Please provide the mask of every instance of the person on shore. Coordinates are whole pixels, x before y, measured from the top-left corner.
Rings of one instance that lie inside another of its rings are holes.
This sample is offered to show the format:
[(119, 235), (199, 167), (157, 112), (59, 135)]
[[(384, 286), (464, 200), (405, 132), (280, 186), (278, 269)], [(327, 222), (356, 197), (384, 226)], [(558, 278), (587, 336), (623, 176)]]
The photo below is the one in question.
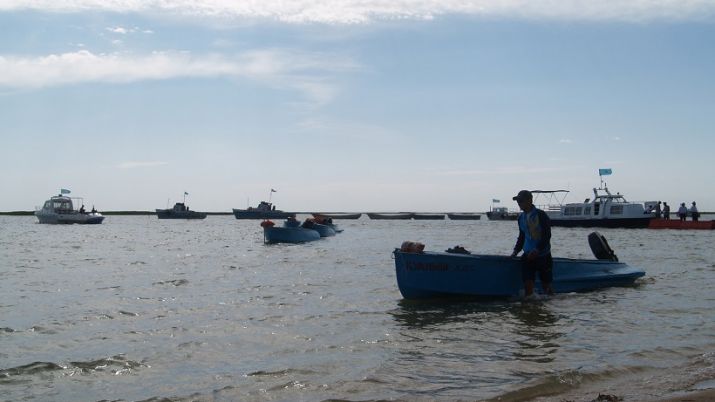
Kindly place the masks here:
[(693, 221), (697, 222), (699, 217), (699, 212), (696, 206), (696, 203), (697, 202), (693, 201), (689, 211), (691, 215), (692, 221)]
[(548, 294), (553, 294), (552, 284), (553, 280), (552, 270), (553, 266), (550, 241), (551, 237), (551, 222), (547, 214), (534, 206), (532, 193), (527, 190), (522, 190), (512, 199), (518, 202), (519, 207), (523, 212), (518, 215), (519, 236), (510, 257), (516, 257), (520, 251), (524, 251), (521, 258), (522, 264), (522, 279), (524, 283), (525, 297), (533, 295), (537, 271), (541, 281), (544, 292)]
[(659, 202), (655, 205), (655, 218), (660, 219), (661, 217), (662, 210), (661, 209), (661, 201), (657, 201)]
[(663, 202), (663, 218), (666, 220), (670, 220), (670, 206), (666, 203), (668, 202)]

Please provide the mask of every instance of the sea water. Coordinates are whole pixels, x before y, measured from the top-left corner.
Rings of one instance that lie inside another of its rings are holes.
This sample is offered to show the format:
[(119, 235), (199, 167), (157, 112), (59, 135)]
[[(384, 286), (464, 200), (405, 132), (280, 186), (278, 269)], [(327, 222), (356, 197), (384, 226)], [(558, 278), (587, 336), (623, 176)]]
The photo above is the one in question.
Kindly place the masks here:
[[(518, 235), (515, 221), (372, 221), (367, 219), (336, 221), (345, 231), (336, 236), (301, 245), (264, 245), (259, 221), (236, 220), (231, 216), (212, 216), (200, 221), (157, 220), (155, 216), (108, 216), (102, 225), (40, 225), (34, 217), (0, 217), (0, 401), (63, 401), (138, 400), (204, 401), (437, 400), (551, 400), (595, 398), (600, 391), (639, 401), (707, 383), (715, 377), (715, 232), (600, 228), (621, 261), (647, 271), (635, 286), (561, 295), (535, 302), (507, 301), (430, 303), (404, 301), (397, 288), (392, 251), (405, 240), (424, 242), (427, 250), (440, 251), (459, 244), (474, 253), (509, 255)], [(561, 257), (592, 258), (586, 237), (593, 229), (553, 228), (553, 255)]]

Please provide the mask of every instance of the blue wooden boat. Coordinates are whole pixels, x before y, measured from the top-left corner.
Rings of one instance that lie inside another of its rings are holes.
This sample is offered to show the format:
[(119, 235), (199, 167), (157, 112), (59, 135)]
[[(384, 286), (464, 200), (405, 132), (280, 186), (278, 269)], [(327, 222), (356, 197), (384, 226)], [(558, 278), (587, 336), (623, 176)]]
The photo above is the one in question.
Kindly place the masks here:
[(309, 224), (307, 220), (302, 226), (303, 228), (310, 229), (317, 231), (321, 237), (326, 237), (335, 236), (336, 232), (331, 226), (312, 222)]
[(268, 220), (262, 222), (261, 225), (264, 230), (264, 243), (302, 243), (317, 240), (321, 238), (319, 231), (302, 227), (300, 223), (293, 218), (288, 218), (282, 227), (275, 227), (273, 222)]
[(310, 226), (306, 226), (307, 222), (312, 222), (319, 225), (326, 226), (331, 229), (334, 233), (330, 234), (330, 231), (325, 230), (319, 227), (317, 230), (319, 231), (324, 230), (326, 234), (321, 233), (322, 238), (323, 237), (331, 236), (335, 234), (343, 232), (343, 229), (339, 228), (337, 224), (334, 224), (332, 218), (320, 215), (316, 216), (315, 217), (306, 219), (306, 223), (302, 226), (311, 228)]
[[(520, 259), (506, 256), (494, 255), (464, 254), (441, 252), (420, 252), (416, 250), (402, 251), (396, 248), (394, 252), (397, 282), (399, 289), (405, 299), (430, 299), (450, 297), (509, 298), (523, 294)], [(582, 259), (554, 258), (552, 287), (555, 293), (562, 293), (586, 291), (607, 287), (632, 285), (636, 279), (645, 275), (644, 271), (618, 261), (611, 251), (610, 256), (598, 254), (604, 259)], [(538, 277), (535, 288), (543, 292)]]

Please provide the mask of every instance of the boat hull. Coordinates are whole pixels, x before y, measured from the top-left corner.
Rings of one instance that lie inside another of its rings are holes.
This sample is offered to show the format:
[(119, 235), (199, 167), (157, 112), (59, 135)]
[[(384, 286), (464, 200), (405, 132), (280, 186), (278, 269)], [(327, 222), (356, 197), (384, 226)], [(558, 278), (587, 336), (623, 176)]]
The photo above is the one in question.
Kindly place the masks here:
[[(399, 289), (405, 299), (432, 299), (450, 297), (463, 297), (498, 298), (519, 296), (523, 288), (520, 259), (503, 256), (489, 255), (470, 255), (432, 252), (416, 253), (403, 252), (396, 248), (394, 252), (397, 282)], [(632, 285), (635, 280), (644, 275), (644, 271), (631, 267), (624, 263), (604, 260), (591, 260), (554, 258), (552, 288), (557, 293), (586, 291), (607, 287)], [(541, 283), (537, 278), (536, 285), (537, 289), (541, 289)]]
[(653, 229), (661, 229), (704, 230), (715, 230), (715, 220), (703, 221), (686, 221), (674, 220), (658, 219), (654, 219), (650, 221), (648, 228)]
[(647, 228), (653, 218), (651, 217), (640, 217), (636, 218), (611, 218), (589, 219), (569, 219), (551, 218), (551, 225), (559, 227), (584, 227), (588, 228), (592, 227), (613, 228)]
[(414, 214), (413, 215), (413, 219), (418, 220), (444, 220), (445, 218), (445, 214), (438, 214), (420, 213), (416, 213)]
[(356, 213), (352, 214), (348, 213), (313, 213), (312, 215), (317, 218), (321, 217), (325, 218), (338, 219), (357, 219), (361, 217), (363, 213)]
[(101, 224), (105, 217), (99, 214), (84, 214), (80, 213), (62, 214), (53, 214), (35, 213), (39, 223), (44, 224)]
[(335, 236), (336, 234), (336, 230), (332, 227), (329, 225), (319, 224), (315, 223), (310, 226), (306, 228), (314, 230), (319, 233), (320, 237), (328, 237)]
[(486, 212), (487, 218), (490, 220), (511, 221), (517, 220), (518, 216), (518, 213), (513, 213), (511, 212), (507, 213), (497, 212), (493, 212), (489, 211), (491, 212)]
[(413, 215), (412, 213), (396, 213), (392, 214), (386, 213), (367, 213), (368, 217), (375, 220), (408, 220), (412, 219)]
[(481, 214), (467, 213), (448, 213), (447, 215), (450, 220), (480, 220), (481, 218)]
[(236, 219), (285, 219), (291, 217), (295, 217), (295, 213), (280, 211), (266, 211), (254, 210), (236, 209), (232, 209), (233, 213)]
[(304, 243), (320, 239), (321, 237), (318, 231), (299, 227), (264, 227), (264, 243)]
[(208, 215), (205, 213), (193, 211), (182, 211), (178, 212), (171, 209), (156, 209), (156, 212), (158, 219), (205, 219)]

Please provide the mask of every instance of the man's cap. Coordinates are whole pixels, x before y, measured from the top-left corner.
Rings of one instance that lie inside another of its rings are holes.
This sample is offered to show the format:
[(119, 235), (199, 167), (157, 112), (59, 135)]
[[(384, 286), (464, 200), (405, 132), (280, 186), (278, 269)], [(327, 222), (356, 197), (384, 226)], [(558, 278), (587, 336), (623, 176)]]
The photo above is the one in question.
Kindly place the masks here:
[(532, 194), (530, 191), (526, 190), (521, 190), (517, 195), (512, 198), (514, 200), (518, 202), (525, 200), (532, 200), (533, 198)]

